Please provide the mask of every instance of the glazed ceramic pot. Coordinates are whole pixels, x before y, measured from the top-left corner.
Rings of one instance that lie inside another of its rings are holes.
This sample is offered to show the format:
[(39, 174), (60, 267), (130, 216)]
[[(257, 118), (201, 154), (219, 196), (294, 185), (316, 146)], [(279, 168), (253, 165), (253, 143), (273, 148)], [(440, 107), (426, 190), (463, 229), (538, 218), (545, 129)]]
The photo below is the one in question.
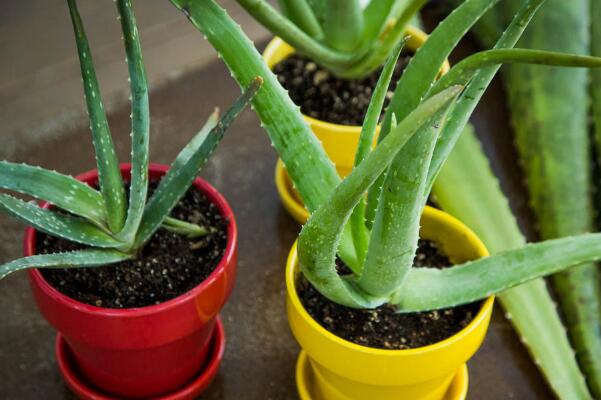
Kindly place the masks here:
[[(300, 272), (295, 244), (290, 253), (286, 268), (287, 314), (292, 332), (302, 349), (297, 368), (297, 382), (299, 393), (303, 399), (352, 400), (368, 399), (391, 400), (403, 399), (422, 400), (440, 400), (448, 398), (449, 389), (453, 391), (455, 398), (462, 398), (467, 390), (467, 375), (465, 371), (465, 364), (479, 348), (486, 334), (491, 316), (494, 298), (490, 297), (483, 301), (480, 310), (471, 322), (459, 332), (440, 342), (427, 346), (405, 350), (389, 350), (372, 348), (356, 344), (336, 336), (317, 323), (304, 308), (297, 292), (297, 282)], [(441, 211), (426, 206), (422, 216), (420, 237), (434, 241), (454, 264), (487, 256), (488, 252), (477, 236), (458, 220)]]
[[(186, 293), (157, 305), (137, 308), (115, 309), (97, 307), (79, 302), (63, 294), (47, 282), (38, 269), (29, 270), (29, 279), (38, 308), (44, 317), (58, 332), (72, 355), (72, 359), (83, 379), (106, 393), (120, 397), (156, 397), (173, 391), (192, 380), (200, 371), (212, 349), (214, 333), (218, 314), (231, 292), (235, 281), (237, 252), (237, 230), (233, 212), (224, 198), (210, 185), (198, 177), (193, 184), (193, 188), (204, 193), (228, 222), (226, 247), (223, 257), (208, 278)], [(25, 256), (36, 254), (36, 231), (30, 228), (25, 232)], [(149, 172), (151, 180), (159, 180), (168, 170), (168, 166), (150, 165)], [(78, 179), (90, 184), (97, 184), (97, 170), (79, 175)], [(127, 181), (130, 177), (130, 164), (120, 166), (123, 176)]]

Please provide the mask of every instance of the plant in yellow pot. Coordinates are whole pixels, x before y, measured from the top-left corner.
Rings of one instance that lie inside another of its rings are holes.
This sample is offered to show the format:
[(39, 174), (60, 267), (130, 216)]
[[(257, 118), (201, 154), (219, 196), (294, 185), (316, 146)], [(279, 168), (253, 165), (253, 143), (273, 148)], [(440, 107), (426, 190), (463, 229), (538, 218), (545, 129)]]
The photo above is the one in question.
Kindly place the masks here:
[[(311, 215), (299, 236), (298, 251), (292, 251), (287, 270), (289, 322), (296, 337), (306, 353), (300, 357), (299, 393), (313, 398), (346, 399), (378, 398), (442, 399), (457, 373), (478, 347), (486, 331), (493, 294), (525, 282), (583, 262), (601, 258), (601, 234), (591, 234), (539, 243), (488, 257), (480, 241), (458, 221), (445, 214), (428, 209), (423, 213), (425, 201), (437, 174), (467, 122), (481, 95), (502, 62), (524, 62), (563, 65), (601, 66), (601, 59), (512, 48), (542, 0), (528, 0), (492, 50), (473, 55), (456, 65), (443, 78), (436, 80), (440, 66), (468, 29), (496, 2), (488, 0), (467, 0), (436, 28), (409, 64), (399, 82), (384, 117), (377, 146), (371, 148), (391, 74), (402, 47), (400, 42), (389, 57), (371, 100), (359, 140), (354, 169), (343, 181), (296, 107), (238, 25), (212, 0), (172, 0), (218, 51), (239, 84), (245, 85), (256, 75), (265, 81), (252, 103)], [(309, 394), (311, 378), (317, 391)]]

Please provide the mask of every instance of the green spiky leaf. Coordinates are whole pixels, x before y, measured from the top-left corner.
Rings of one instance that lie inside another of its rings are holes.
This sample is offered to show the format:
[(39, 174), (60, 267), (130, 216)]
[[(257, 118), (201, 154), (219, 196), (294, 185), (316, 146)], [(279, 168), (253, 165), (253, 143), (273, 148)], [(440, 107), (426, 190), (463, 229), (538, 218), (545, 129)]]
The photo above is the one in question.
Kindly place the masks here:
[(309, 3), (305, 0), (279, 0), (279, 4), (282, 11), (286, 16), (289, 19), (305, 32), (313, 38), (317, 40), (323, 39), (324, 34), (322, 28)]
[(113, 250), (90, 250), (86, 249), (72, 252), (37, 255), (22, 258), (0, 265), (0, 279), (1, 279), (14, 272), (31, 268), (58, 268), (81, 267), (99, 267), (127, 260), (132, 257), (130, 255)]
[(47, 209), (43, 209), (36, 205), (16, 198), (6, 194), (0, 194), (0, 209), (9, 214), (45, 233), (55, 236), (61, 237), (76, 242), (97, 247), (118, 247), (123, 244), (94, 225), (78, 217), (60, 213)]
[(360, 5), (359, 0), (328, 0), (325, 4), (324, 39), (329, 46), (338, 51), (347, 52), (353, 51), (359, 43), (363, 33), (364, 25), (363, 14)]
[(518, 249), (505, 251), (494, 255), (444, 269), (424, 268), (412, 269), (402, 290), (393, 301), (398, 305), (400, 311), (411, 312), (445, 308), (451, 307), (472, 302), (503, 291), (533, 279), (555, 273), (570, 267), (601, 259), (601, 234), (597, 233), (556, 239), (524, 246)]
[(129, 243), (133, 243), (145, 208), (148, 185), (148, 169), (149, 159), (148, 155), (149, 137), (149, 113), (148, 90), (139, 37), (134, 14), (130, 0), (116, 0), (121, 23), (127, 59), (130, 83), (132, 110), (132, 125), (131, 129), (132, 145), (132, 160), (129, 203), (125, 224), (118, 237)]
[(105, 205), (108, 225), (112, 232), (118, 232), (123, 226), (126, 216), (126, 200), (122, 177), (119, 169), (119, 165), (113, 144), (105, 112), (103, 108), (100, 91), (92, 59), (92, 55), (75, 0), (68, 0), (68, 4), (75, 35), (80, 64), (87, 107), (90, 119), (90, 124), (96, 155), (100, 189), (102, 193)]
[(37, 167), (3, 161), (0, 161), (0, 188), (28, 195), (47, 202), (70, 213), (81, 216), (101, 226), (106, 224), (105, 208), (101, 193), (84, 183), (72, 177)]
[(149, 239), (191, 185), (199, 170), (207, 161), (219, 142), (223, 137), (226, 130), (236, 117), (250, 102), (261, 86), (262, 78), (255, 78), (207, 136), (202, 131), (198, 134), (205, 136), (203, 141), (195, 144), (199, 145), (194, 153), (190, 156), (189, 149), (184, 149), (175, 162), (181, 166), (178, 168), (171, 168), (163, 178), (148, 204), (136, 239), (137, 247)]

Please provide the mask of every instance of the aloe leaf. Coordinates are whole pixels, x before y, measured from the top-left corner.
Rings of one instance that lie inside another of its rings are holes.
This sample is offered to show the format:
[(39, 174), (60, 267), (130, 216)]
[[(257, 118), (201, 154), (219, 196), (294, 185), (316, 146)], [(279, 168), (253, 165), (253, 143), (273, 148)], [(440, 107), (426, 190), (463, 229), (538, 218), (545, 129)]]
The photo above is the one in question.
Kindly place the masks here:
[(517, 249), (500, 252), (494, 255), (444, 269), (424, 268), (413, 268), (407, 278), (406, 283), (395, 299), (400, 311), (413, 312), (452, 307), (482, 299), (534, 279), (552, 274), (568, 268), (601, 259), (601, 232), (568, 237), (530, 244)]
[(323, 21), (325, 20), (325, 1), (328, 1), (326, 0), (306, 0), (312, 10), (320, 25), (323, 25)]
[(76, 0), (68, 0), (68, 4), (76, 40), (87, 107), (90, 120), (90, 127), (94, 144), (99, 177), (99, 183), (106, 209), (107, 223), (112, 232), (118, 232), (123, 226), (126, 216), (126, 198), (121, 174), (118, 161), (113, 144), (106, 115), (102, 105), (101, 94), (96, 76), (91, 53), (89, 45), (77, 7)]
[[(145, 243), (160, 226), (163, 221), (191, 185), (198, 172), (205, 164), (223, 137), (226, 130), (236, 117), (250, 102), (263, 83), (261, 78), (256, 78), (244, 91), (205, 138), (201, 145), (197, 148), (194, 154), (190, 156), (185, 148), (175, 161), (181, 164), (179, 168), (171, 168), (163, 178), (147, 205), (137, 237), (135, 247), (138, 247)], [(183, 158), (187, 159), (182, 163)]]
[(72, 177), (38, 167), (4, 161), (0, 161), (0, 188), (32, 196), (40, 200), (46, 201), (57, 207), (76, 215), (82, 216), (100, 226), (104, 226), (106, 218), (104, 204), (101, 193), (84, 183)]
[(179, 234), (185, 236), (189, 239), (193, 239), (205, 236), (211, 233), (214, 230), (210, 227), (207, 227), (169, 217), (166, 217), (163, 221), (161, 227), (171, 232)]
[[(262, 88), (253, 101), (253, 107), (279, 155), (285, 164), (288, 172), (310, 213), (326, 201), (333, 190), (339, 184), (340, 179), (333, 164), (303, 118), (298, 107), (294, 104), (248, 38), (224, 10), (211, 0), (171, 0), (173, 4), (184, 12), (193, 25), (199, 29), (218, 52), (240, 86), (245, 87), (257, 76), (261, 76), (264, 80)], [(349, 225), (345, 230), (339, 251), (340, 256), (351, 269), (359, 269)]]
[(148, 187), (148, 169), (149, 159), (148, 155), (149, 139), (149, 111), (148, 90), (138, 31), (132, 7), (130, 0), (117, 0), (117, 6), (121, 23), (128, 67), (130, 83), (132, 110), (131, 118), (132, 122), (131, 132), (132, 144), (132, 160), (129, 203), (125, 225), (119, 234), (120, 238), (129, 243), (133, 243), (144, 211)]
[[(404, 6), (391, 28), (383, 33), (379, 41), (371, 47), (366, 47), (365, 50), (369, 50), (369, 53), (350, 67), (337, 71), (338, 75), (347, 79), (358, 78), (366, 75), (378, 68), (382, 65), (392, 50), (403, 37), (407, 24), (416, 17), (417, 13), (426, 2), (426, 0), (409, 0)], [(360, 50), (358, 54), (364, 54)]]
[[(280, 14), (264, 0), (237, 0), (240, 5), (246, 9), (253, 17), (274, 34), (282, 39), (296, 49), (298, 52), (306, 55), (318, 62), (326, 66), (342, 66), (351, 62), (355, 57), (354, 55), (342, 53), (328, 47), (313, 39), (307, 34)], [(175, 5), (187, 14), (192, 14), (188, 10), (196, 9), (198, 7), (202, 7), (205, 0), (199, 1), (198, 3), (188, 0), (171, 0)], [(201, 23), (197, 16), (198, 23)]]
[(328, 0), (325, 4), (324, 39), (330, 47), (341, 52), (352, 52), (358, 45), (363, 33), (364, 25), (363, 15), (359, 0)]
[(394, 6), (399, 3), (395, 0), (381, 0), (379, 1), (370, 1), (364, 10), (363, 10), (364, 28), (360, 47), (371, 47), (371, 46), (389, 26), (390, 20)]
[(372, 308), (386, 302), (388, 297), (371, 295), (360, 286), (361, 282), (343, 278), (338, 275), (335, 265), (336, 252), (343, 229), (352, 211), (367, 189), (392, 160), (405, 143), (417, 132), (421, 132), (440, 118), (440, 113), (461, 91), (462, 87), (452, 87), (428, 99), (420, 105), (402, 121), (398, 125), (385, 140), (380, 143), (342, 182), (327, 201), (313, 213), (299, 235), (298, 255), (302, 273), (315, 287), (322, 294), (338, 304), (360, 308)]
[(279, 0), (279, 4), (285, 16), (310, 36), (317, 40), (323, 39), (324, 33), (311, 7), (306, 0)]
[[(402, 40), (390, 55), (379, 78), (372, 95), (364, 121), (359, 139), (358, 145), (355, 158), (355, 166), (359, 165), (370, 151), (374, 141), (378, 123), (399, 55), (403, 46), (406, 41)], [(363, 198), (355, 208), (351, 217), (351, 230), (353, 234), (353, 239), (357, 256), (362, 265), (366, 255), (369, 238), (369, 232), (365, 224), (365, 201)]]
[(464, 59), (453, 67), (450, 71), (438, 80), (429, 93), (435, 93), (450, 86), (455, 84), (466, 85), (480, 69), (490, 66), (515, 63), (522, 64), (556, 66), (596, 68), (601, 66), (601, 58), (590, 56), (583, 56), (550, 51), (512, 48), (500, 48), (480, 52), (472, 55)]
[[(493, 65), (479, 70), (458, 100), (446, 121), (434, 152), (428, 176), (428, 182), (425, 193), (429, 193), (430, 189), (444, 162), (449, 155), (455, 143), (468, 122), (470, 117), (493, 78), (499, 69), (499, 65)], [(533, 17), (545, 0), (527, 0), (521, 7), (513, 18), (510, 24), (495, 45), (495, 49), (512, 48), (520, 38)]]
[[(601, 70), (590, 70), (591, 81), (592, 113), (593, 111), (594, 132), (594, 136), (597, 152), (597, 163), (601, 165)], [(594, 56), (601, 56), (601, 2), (597, 1), (591, 1), (590, 3), (591, 13), (591, 54)]]
[(100, 247), (118, 247), (124, 245), (102, 230), (81, 218), (55, 212), (47, 209), (43, 209), (36, 205), (16, 198), (6, 194), (0, 194), (0, 209), (29, 225), (48, 234), (91, 246)]
[[(589, 102), (588, 76), (587, 71), (557, 68), (541, 71), (538, 67), (513, 65), (506, 71), (505, 80), (518, 151), (524, 169), (532, 206), (538, 221), (541, 238), (546, 239), (589, 232), (593, 229), (595, 214), (592, 197), (591, 154), (588, 107)], [(601, 397), (601, 295), (601, 272), (598, 265), (592, 263), (579, 266), (556, 275), (552, 279), (578, 359), (594, 397)], [(520, 44), (525, 47), (532, 47), (584, 54), (588, 53), (590, 48), (589, 0), (558, 1), (549, 0), (525, 33)]]
[[(424, 97), (437, 77), (441, 66), (460, 40), (480, 17), (499, 0), (466, 0), (463, 4), (456, 8), (448, 17), (443, 20), (431, 34), (428, 39), (419, 49), (408, 65), (398, 83), (397, 88), (385, 113), (379, 137), (379, 142), (386, 136), (390, 129), (391, 120), (393, 112), (398, 120), (402, 120)], [(366, 211), (366, 218), (368, 223), (374, 220), (382, 188), (384, 184), (385, 174), (369, 189)]]
[(71, 252), (37, 255), (22, 258), (0, 265), (0, 279), (1, 279), (14, 272), (31, 268), (45, 268), (98, 267), (126, 260), (133, 256), (114, 250), (102, 250), (86, 249)]
[[(518, 224), (481, 148), (472, 127), (468, 124), (443, 167), (433, 187), (433, 193), (437, 202), (445, 211), (459, 219), (477, 234), (492, 254), (502, 251), (522, 247), (526, 241), (519, 228)], [(539, 278), (499, 294), (498, 299), (506, 312), (506, 316), (513, 326), (558, 398), (583, 400), (591, 398), (580, 370), (563, 324), (543, 279)]]
[(176, 170), (186, 165), (186, 164), (194, 155), (202, 145), (211, 132), (217, 125), (219, 121), (219, 110), (216, 109), (209, 117), (201, 129), (180, 152), (170, 167)]

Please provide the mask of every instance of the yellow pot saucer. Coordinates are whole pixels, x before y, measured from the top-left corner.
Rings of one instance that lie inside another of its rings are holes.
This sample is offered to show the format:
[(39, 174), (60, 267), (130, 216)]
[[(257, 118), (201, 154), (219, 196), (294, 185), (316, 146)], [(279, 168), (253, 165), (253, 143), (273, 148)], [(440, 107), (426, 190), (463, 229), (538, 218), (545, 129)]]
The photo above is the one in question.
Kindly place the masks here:
[[(314, 372), (305, 352), (301, 350), (298, 357), (296, 367), (296, 384), (299, 396), (301, 400), (328, 400), (321, 396), (316, 391), (314, 377)], [(445, 395), (444, 400), (465, 400), (467, 395), (469, 383), (469, 377), (467, 365), (463, 364), (453, 379)]]

